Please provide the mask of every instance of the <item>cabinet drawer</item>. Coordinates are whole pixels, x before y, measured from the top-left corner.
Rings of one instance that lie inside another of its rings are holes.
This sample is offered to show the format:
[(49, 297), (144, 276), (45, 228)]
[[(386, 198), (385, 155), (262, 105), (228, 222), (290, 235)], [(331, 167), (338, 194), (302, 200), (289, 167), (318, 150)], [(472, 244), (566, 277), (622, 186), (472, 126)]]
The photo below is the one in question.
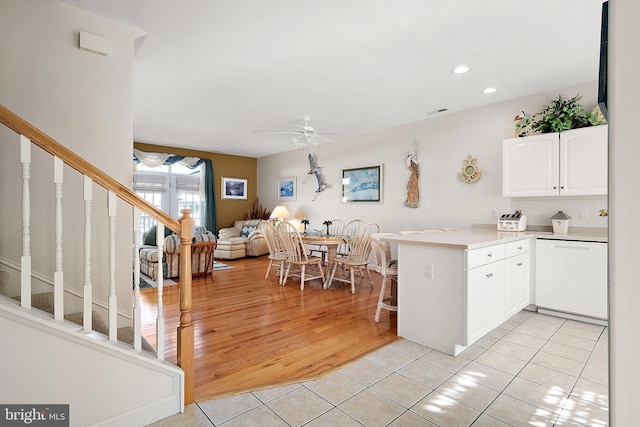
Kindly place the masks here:
[(471, 269), (477, 267), (493, 262), (501, 260), (504, 258), (504, 244), (500, 244), (482, 248), (470, 250), (467, 253), (467, 269)]
[(524, 253), (529, 252), (530, 239), (523, 239), (517, 241), (506, 243), (504, 246), (504, 257), (507, 258), (518, 255)]

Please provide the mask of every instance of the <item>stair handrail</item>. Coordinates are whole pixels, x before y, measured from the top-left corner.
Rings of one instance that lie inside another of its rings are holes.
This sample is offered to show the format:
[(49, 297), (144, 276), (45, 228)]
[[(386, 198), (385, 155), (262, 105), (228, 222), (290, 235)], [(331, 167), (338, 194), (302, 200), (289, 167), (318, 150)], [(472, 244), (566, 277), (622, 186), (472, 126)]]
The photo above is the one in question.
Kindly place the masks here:
[(89, 177), (104, 188), (117, 194), (121, 199), (138, 208), (157, 221), (161, 222), (179, 235), (181, 231), (180, 222), (140, 197), (131, 190), (55, 140), (41, 131), (31, 124), (0, 104), (0, 122), (18, 134), (23, 135), (43, 150), (59, 158), (66, 164), (80, 173)]
[(183, 210), (181, 219), (175, 219), (139, 196), (131, 190), (55, 140), (4, 106), (0, 103), (0, 122), (10, 129), (28, 139), (43, 150), (56, 157), (75, 170), (91, 179), (99, 185), (113, 193), (123, 200), (169, 228), (179, 236), (181, 244), (180, 275), (180, 324), (177, 330), (177, 363), (184, 372), (184, 404), (194, 402), (195, 375), (194, 368), (194, 334), (191, 311), (192, 305), (191, 278), (191, 245), (193, 236), (192, 232), (194, 223), (189, 210)]

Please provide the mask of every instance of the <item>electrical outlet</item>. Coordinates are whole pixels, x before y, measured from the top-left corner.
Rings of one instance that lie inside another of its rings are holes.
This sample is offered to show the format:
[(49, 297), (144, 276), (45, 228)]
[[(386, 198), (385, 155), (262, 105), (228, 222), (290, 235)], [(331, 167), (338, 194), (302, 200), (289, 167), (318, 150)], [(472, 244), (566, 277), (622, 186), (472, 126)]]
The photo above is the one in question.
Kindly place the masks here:
[(498, 218), (498, 211), (494, 209), (492, 210), (491, 211), (491, 218)]
[(586, 209), (580, 209), (579, 212), (579, 219), (584, 220), (588, 219), (588, 210)]

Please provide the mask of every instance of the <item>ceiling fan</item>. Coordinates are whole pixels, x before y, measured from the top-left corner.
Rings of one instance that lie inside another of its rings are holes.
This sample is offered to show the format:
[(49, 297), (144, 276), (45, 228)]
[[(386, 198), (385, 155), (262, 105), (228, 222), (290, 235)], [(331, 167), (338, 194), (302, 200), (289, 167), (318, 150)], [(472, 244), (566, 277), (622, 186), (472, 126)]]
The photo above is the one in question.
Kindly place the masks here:
[(321, 134), (329, 134), (340, 135), (343, 133), (339, 131), (316, 131), (313, 126), (309, 126), (310, 116), (306, 116), (302, 118), (304, 125), (295, 125), (298, 129), (294, 131), (287, 131), (265, 132), (272, 134), (285, 134), (294, 135), (289, 142), (303, 148), (308, 145), (315, 146), (323, 142), (327, 142), (332, 141)]

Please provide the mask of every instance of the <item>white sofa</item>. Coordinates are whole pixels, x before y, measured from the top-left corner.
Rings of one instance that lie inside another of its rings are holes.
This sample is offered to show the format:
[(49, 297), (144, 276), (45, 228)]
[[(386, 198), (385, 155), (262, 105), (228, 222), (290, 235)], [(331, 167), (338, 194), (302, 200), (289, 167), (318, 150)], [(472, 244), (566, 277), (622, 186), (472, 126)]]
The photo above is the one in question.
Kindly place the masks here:
[(254, 257), (263, 255), (269, 252), (266, 242), (262, 237), (261, 233), (257, 229), (257, 225), (263, 220), (259, 219), (251, 219), (247, 220), (241, 220), (235, 221), (233, 227), (220, 229), (218, 233), (217, 246), (214, 252), (214, 258), (219, 259), (235, 259), (250, 256)]

